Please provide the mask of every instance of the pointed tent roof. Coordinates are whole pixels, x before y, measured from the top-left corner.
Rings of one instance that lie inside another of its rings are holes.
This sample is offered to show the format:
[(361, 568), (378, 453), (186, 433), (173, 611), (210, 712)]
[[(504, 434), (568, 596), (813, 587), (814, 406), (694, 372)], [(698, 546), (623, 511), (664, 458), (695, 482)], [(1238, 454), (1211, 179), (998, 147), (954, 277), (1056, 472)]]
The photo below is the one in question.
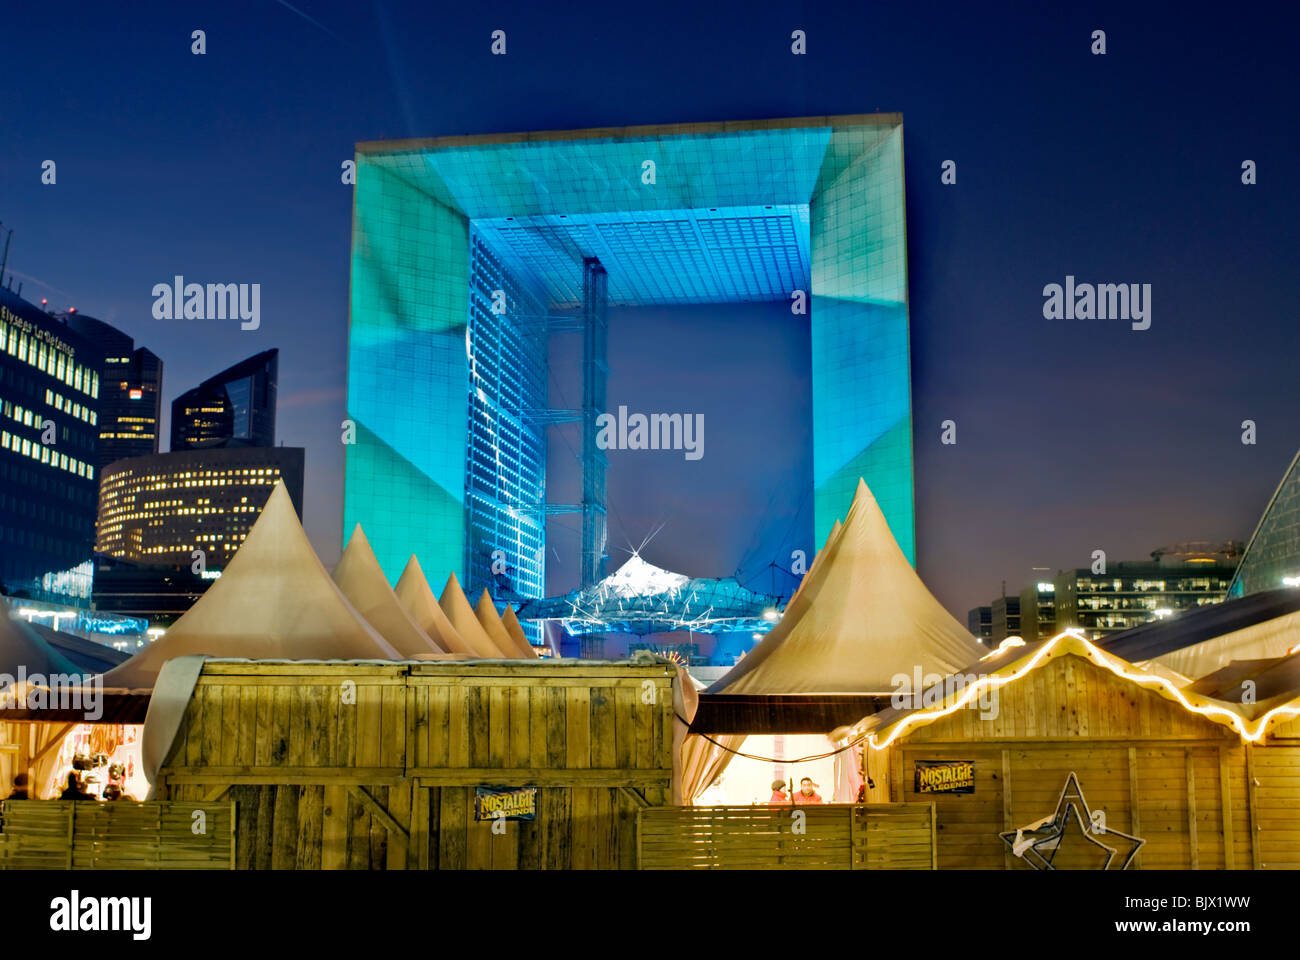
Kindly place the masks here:
[(326, 571), (308, 541), (283, 481), (277, 483), (251, 530), (219, 579), (160, 639), (103, 676), (106, 689), (150, 690), (166, 660), (188, 654), (257, 659), (401, 659), (399, 652), (360, 616)]
[(933, 597), (900, 550), (876, 501), (862, 479), (839, 533), (832, 533), (779, 622), (767, 636), (731, 670), (708, 689), (708, 694), (762, 696), (825, 694), (889, 694), (895, 689), (892, 679), (899, 674), (950, 674), (987, 652)]
[(395, 593), (404, 608), (418, 626), (436, 643), (451, 653), (477, 656), (475, 650), (463, 639), (452, 625), (433, 594), (416, 556), (412, 554), (395, 588)]
[(360, 524), (357, 524), (334, 571), (333, 579), (345, 596), (365, 619), (404, 657), (445, 652), (417, 624), (403, 606), (386, 579)]
[(91, 671), (83, 671), (67, 657), (48, 643), (28, 624), (19, 619), (11, 619), (4, 602), (0, 600), (0, 672), (16, 678), (20, 667), (27, 676), (40, 675), (48, 678), (51, 674), (78, 675)]
[(485, 587), (475, 608), (475, 614), (481, 625), (497, 647), (508, 657), (522, 657), (523, 653), (516, 645), (497, 612), (489, 591)]
[(438, 604), (459, 635), (470, 645), (477, 656), (485, 658), (506, 658), (510, 655), (499, 648), (480, 624), (463, 591), (455, 574), (449, 576)]
[(524, 633), (513, 608), (507, 605), (502, 616), (502, 622), (511, 638), (526, 656), (536, 658), (537, 654)]

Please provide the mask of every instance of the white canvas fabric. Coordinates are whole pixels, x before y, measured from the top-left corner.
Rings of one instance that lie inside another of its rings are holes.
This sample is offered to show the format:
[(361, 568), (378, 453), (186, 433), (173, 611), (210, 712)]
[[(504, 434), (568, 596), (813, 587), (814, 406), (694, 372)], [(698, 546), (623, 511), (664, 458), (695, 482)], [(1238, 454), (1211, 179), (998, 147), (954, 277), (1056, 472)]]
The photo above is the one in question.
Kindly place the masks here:
[(1199, 678), (1226, 666), (1234, 660), (1264, 659), (1283, 656), (1300, 645), (1300, 610), (1283, 616), (1277, 617), (1176, 650), (1158, 657), (1151, 662), (1191, 678)]
[(333, 579), (345, 596), (365, 619), (404, 657), (448, 652), (433, 641), (404, 608), (384, 575), (381, 567), (361, 527), (357, 523), (333, 574)]
[(498, 646), (483, 628), (463, 591), (455, 574), (449, 576), (443, 592), (439, 599), (439, 605), (451, 624), (476, 656), (484, 658), (510, 658), (512, 654)]
[(531, 652), (525, 653), (514, 640), (497, 611), (489, 593), (486, 588), (482, 592), (475, 609), (477, 619), (493, 642), (507, 657), (531, 658)]
[(521, 654), (528, 658), (537, 658), (537, 653), (529, 642), (513, 609), (508, 604), (501, 618), (504, 626), (517, 647), (521, 649)]
[(412, 554), (395, 588), (395, 593), (404, 608), (420, 628), (436, 643), (448, 652), (472, 657), (477, 655), (473, 648), (461, 637), (443, 612), (429, 585), (416, 556)]
[(711, 694), (777, 695), (806, 694), (887, 694), (895, 691), (894, 676), (901, 674), (911, 678), (918, 667), (923, 674), (950, 675), (988, 653), (929, 592), (898, 546), (875, 499), (862, 480), (841, 528), (832, 532), (777, 626), (734, 667), (707, 690)]
[(158, 640), (103, 676), (105, 690), (150, 691), (165, 661), (191, 654), (259, 659), (400, 659), (401, 654), (358, 613), (328, 574), (310, 545), (284, 484), (278, 481), (262, 512), (219, 580)]

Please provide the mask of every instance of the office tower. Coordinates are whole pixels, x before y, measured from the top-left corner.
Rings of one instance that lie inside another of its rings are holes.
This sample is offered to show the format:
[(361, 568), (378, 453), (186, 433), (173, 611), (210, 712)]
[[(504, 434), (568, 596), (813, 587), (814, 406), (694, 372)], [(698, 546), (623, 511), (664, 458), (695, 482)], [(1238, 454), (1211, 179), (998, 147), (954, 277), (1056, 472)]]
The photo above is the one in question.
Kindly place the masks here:
[(252, 356), (204, 381), (197, 387), (177, 397), (172, 403), (170, 450), (175, 451), (225, 446), (272, 447), (275, 443), (275, 428), (278, 368), (278, 349), (273, 349)]
[(90, 564), (95, 532), (100, 375), (103, 359), (90, 341), (10, 290), (0, 289), (0, 590), (10, 595), (88, 606), (91, 594)]

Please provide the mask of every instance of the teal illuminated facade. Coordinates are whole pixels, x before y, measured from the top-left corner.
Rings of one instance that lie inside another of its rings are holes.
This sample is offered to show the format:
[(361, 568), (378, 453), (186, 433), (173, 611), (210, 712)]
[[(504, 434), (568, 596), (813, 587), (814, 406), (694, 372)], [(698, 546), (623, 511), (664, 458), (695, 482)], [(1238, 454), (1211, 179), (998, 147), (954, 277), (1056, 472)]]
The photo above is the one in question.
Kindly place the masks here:
[(347, 403), (357, 442), (347, 446), (343, 530), (361, 522), (388, 577), (395, 580), (412, 552), (434, 581), (454, 570), (472, 590), (491, 585), (491, 550), (503, 551), (511, 589), (521, 596), (544, 595), (545, 426), (561, 419), (547, 409), (545, 336), (551, 322), (582, 305), (584, 258), (597, 258), (606, 272), (609, 306), (762, 301), (805, 303), (811, 338), (815, 536), (819, 545), (848, 508), (859, 476), (866, 478), (908, 560), (914, 561), (913, 467), (901, 115), (863, 115), (443, 138), (359, 144), (354, 205)]

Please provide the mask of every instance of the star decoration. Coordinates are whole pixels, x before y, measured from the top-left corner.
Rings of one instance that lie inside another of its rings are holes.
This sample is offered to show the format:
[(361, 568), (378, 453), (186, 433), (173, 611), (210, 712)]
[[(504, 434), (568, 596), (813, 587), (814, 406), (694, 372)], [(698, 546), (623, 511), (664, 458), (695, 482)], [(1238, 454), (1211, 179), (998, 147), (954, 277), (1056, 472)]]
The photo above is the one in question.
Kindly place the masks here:
[(1076, 774), (1072, 771), (1067, 778), (1054, 813), (1023, 827), (998, 834), (1015, 855), (1037, 870), (1055, 870), (1054, 860), (1067, 836), (1074, 836), (1075, 825), (1086, 841), (1097, 848), (1096, 857), (1100, 870), (1110, 869), (1117, 856), (1121, 857), (1117, 870), (1127, 869), (1144, 843), (1143, 839), (1109, 828), (1093, 829), (1091, 811), (1083, 794)]

